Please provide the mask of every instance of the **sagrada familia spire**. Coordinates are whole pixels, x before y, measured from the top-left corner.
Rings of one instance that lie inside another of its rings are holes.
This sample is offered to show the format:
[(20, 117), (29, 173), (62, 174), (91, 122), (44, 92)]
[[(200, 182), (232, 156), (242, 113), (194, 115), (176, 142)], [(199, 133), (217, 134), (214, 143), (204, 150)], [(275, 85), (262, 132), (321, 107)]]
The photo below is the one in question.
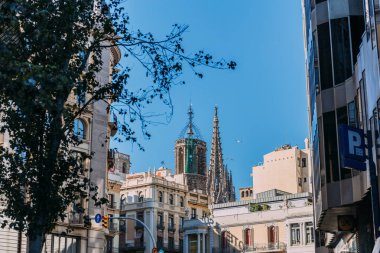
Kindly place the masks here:
[(223, 161), (223, 154), (221, 144), (219, 128), (218, 109), (219, 108), (215, 107), (214, 123), (213, 130), (212, 142), (210, 158), (210, 164), (208, 174), (207, 187), (207, 191), (211, 198), (212, 204), (224, 203), (228, 202), (235, 201), (235, 189), (233, 185), (232, 178), (232, 173), (228, 171), (227, 167)]

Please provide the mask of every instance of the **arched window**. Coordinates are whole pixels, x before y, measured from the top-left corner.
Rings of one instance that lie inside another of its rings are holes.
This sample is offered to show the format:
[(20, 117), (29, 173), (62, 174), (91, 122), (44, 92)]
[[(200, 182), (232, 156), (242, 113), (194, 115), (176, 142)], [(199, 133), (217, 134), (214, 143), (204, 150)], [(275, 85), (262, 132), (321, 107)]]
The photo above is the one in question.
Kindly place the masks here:
[(253, 235), (252, 231), (253, 230), (248, 228), (244, 230), (244, 244), (248, 246), (252, 246), (253, 244), (253, 239), (252, 235)]
[(277, 241), (277, 226), (272, 226), (268, 227), (268, 243), (276, 243)]
[(144, 197), (142, 192), (139, 192), (138, 197), (138, 202), (143, 202), (144, 201)]
[(170, 205), (174, 205), (174, 198), (173, 194), (170, 194), (169, 197), (169, 203)]
[(180, 197), (180, 207), (184, 207), (184, 198), (182, 197)]
[(162, 204), (163, 200), (163, 192), (161, 191), (159, 191), (159, 202), (161, 202)]
[(244, 199), (244, 191), (242, 191), (242, 196)]
[(85, 129), (86, 130), (84, 121), (80, 119), (75, 119), (74, 122), (74, 134), (80, 139), (85, 139), (86, 137), (86, 133)]

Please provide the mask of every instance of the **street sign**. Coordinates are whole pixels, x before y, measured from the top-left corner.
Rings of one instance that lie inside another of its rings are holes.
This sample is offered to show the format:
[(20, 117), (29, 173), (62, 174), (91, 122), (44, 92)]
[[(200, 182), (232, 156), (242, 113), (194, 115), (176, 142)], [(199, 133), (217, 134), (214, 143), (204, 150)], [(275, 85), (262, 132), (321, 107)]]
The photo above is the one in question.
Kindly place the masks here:
[(356, 169), (356, 170), (365, 171), (366, 169), (366, 160), (367, 158), (365, 152), (365, 141), (364, 132), (362, 129), (351, 127), (343, 124), (339, 126), (339, 138), (340, 156), (341, 166), (345, 168)]
[(100, 214), (96, 214), (95, 217), (95, 221), (96, 223), (100, 223), (102, 219), (102, 216)]

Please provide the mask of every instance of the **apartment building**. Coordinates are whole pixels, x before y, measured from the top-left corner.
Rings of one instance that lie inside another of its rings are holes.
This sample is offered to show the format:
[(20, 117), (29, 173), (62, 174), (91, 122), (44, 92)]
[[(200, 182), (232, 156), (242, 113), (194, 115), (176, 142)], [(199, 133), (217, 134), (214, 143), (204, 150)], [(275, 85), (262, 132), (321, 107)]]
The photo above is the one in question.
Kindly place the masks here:
[[(116, 133), (114, 122), (111, 122), (109, 113), (107, 112), (108, 103), (101, 101), (94, 101), (74, 122), (74, 132), (82, 142), (79, 146), (71, 146), (71, 150), (77, 154), (78, 160), (82, 163), (83, 167), (89, 171), (86, 176), (97, 188), (98, 196), (103, 197), (107, 196), (106, 185), (107, 187), (107, 157), (109, 146), (108, 138)], [(43, 251), (47, 253), (60, 252), (66, 252), (75, 253), (84, 252), (103, 253), (106, 248), (105, 237), (110, 233), (99, 224), (92, 222), (91, 228), (85, 227), (84, 222), (84, 215), (94, 216), (96, 213), (104, 214), (108, 213), (105, 206), (100, 207), (96, 206), (93, 200), (87, 202), (82, 199), (78, 203), (74, 203), (67, 208), (66, 218), (58, 222), (52, 232), (47, 235)], [(14, 253), (28, 252), (27, 245), (27, 236), (7, 228), (0, 228), (0, 251), (4, 249), (9, 253), (16, 252)], [(119, 48), (115, 46), (104, 50), (102, 54), (103, 67), (101, 71), (97, 73), (97, 78), (106, 82), (110, 81), (111, 68), (117, 64), (120, 59), (121, 55)], [(73, 91), (67, 102), (68, 104), (83, 103), (89, 99), (89, 94), (84, 94), (80, 96), (76, 96)], [(1, 134), (0, 140), (2, 145), (7, 146), (10, 139), (7, 134)], [(80, 204), (85, 209), (84, 213), (77, 210), (77, 204)]]
[[(135, 218), (145, 223), (149, 228), (158, 248), (163, 249), (167, 252), (182, 252), (183, 244), (183, 223), (186, 216), (187, 200), (188, 189), (184, 182), (184, 175), (173, 175), (170, 169), (162, 167), (157, 170), (126, 175), (126, 182), (121, 188), (120, 193), (122, 197), (120, 216)], [(149, 232), (139, 223), (132, 220), (127, 220), (121, 229), (119, 237), (120, 245), (120, 252), (140, 252), (151, 253), (154, 245)]]
[[(334, 0), (302, 0), (303, 7), (306, 77), (306, 84), (308, 96), (309, 126), (309, 133), (313, 176), (314, 198), (314, 209), (316, 229), (316, 243), (317, 249), (327, 251), (326, 247), (335, 252), (371, 252), (376, 238), (379, 234), (379, 228), (375, 221), (379, 219), (379, 211), (375, 208), (379, 200), (377, 190), (379, 167), (379, 107), (380, 103), (379, 72), (379, 63), (378, 12), (380, 5), (378, 0), (360, 0), (356, 1)], [(340, 158), (342, 153), (341, 138), (338, 133), (339, 125), (346, 125), (364, 130), (367, 135), (374, 144), (374, 148), (365, 153), (371, 152), (375, 158), (375, 175), (371, 176), (368, 164), (365, 170), (344, 167)]]
[(306, 192), (293, 194), (287, 193), (275, 189), (257, 194), (255, 200), (243, 200), (229, 203), (210, 205), (212, 212), (213, 238), (210, 249), (213, 252), (233, 253), (231, 252), (289, 252), (310, 253), (315, 252), (314, 247), (313, 215), (312, 198), (312, 194)]
[(305, 141), (305, 149), (301, 149), (296, 146), (292, 146), (287, 144), (280, 147), (269, 153), (264, 155), (263, 162), (253, 167), (251, 176), (253, 177), (253, 185), (254, 191), (253, 198), (256, 198), (257, 194), (263, 192), (273, 189), (276, 189), (290, 193), (312, 192), (311, 181), (311, 173), (308, 159), (309, 155), (308, 144), (307, 138)]

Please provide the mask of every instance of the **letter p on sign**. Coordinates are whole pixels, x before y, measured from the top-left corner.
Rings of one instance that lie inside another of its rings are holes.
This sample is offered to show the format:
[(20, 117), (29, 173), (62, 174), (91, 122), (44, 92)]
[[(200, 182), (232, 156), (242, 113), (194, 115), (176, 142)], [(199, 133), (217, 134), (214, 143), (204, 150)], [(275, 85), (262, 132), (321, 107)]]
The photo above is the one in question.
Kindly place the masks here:
[(363, 155), (362, 144), (362, 139), (359, 133), (351, 130), (348, 130), (348, 141), (349, 153), (352, 155), (356, 155), (361, 156)]

